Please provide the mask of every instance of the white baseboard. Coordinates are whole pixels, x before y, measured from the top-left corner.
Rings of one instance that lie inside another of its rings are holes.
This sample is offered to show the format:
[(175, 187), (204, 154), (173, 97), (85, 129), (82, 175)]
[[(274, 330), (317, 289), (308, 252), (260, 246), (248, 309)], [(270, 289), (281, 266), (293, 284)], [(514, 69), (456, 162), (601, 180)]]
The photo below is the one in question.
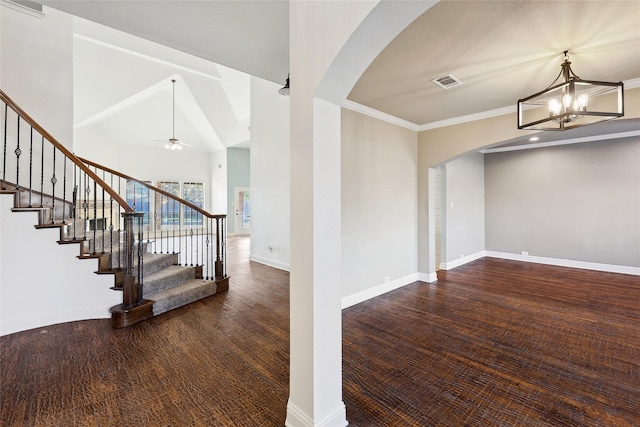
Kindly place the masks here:
[(553, 258), (536, 256), (515, 254), (509, 253), (490, 251), (484, 251), (484, 256), (535, 263), (574, 268), (625, 274), (636, 275), (640, 275), (640, 268), (636, 267), (606, 264)]
[(441, 263), (440, 268), (443, 270), (450, 270), (470, 262), (476, 260), (485, 256), (485, 251), (480, 251), (473, 254), (466, 256), (460, 258), (446, 263)]
[(432, 283), (438, 280), (436, 271), (432, 273), (418, 273), (418, 280), (423, 282)]
[(418, 272), (403, 277), (356, 293), (342, 298), (342, 309), (352, 306), (391, 291), (420, 280)]
[(249, 257), (250, 260), (272, 267), (282, 270), (286, 271), (290, 271), (290, 265), (277, 260), (272, 259), (251, 254)]
[(72, 312), (57, 312), (49, 313), (35, 317), (13, 319), (6, 321), (0, 323), (0, 336), (56, 324), (83, 320), (109, 318), (110, 316), (109, 310), (102, 307), (100, 308), (90, 308)]
[(346, 408), (343, 402), (342, 402), (334, 409), (321, 418), (315, 421), (312, 419), (295, 405), (289, 402), (287, 406), (287, 414), (285, 424), (286, 427), (347, 427), (348, 423), (346, 419)]

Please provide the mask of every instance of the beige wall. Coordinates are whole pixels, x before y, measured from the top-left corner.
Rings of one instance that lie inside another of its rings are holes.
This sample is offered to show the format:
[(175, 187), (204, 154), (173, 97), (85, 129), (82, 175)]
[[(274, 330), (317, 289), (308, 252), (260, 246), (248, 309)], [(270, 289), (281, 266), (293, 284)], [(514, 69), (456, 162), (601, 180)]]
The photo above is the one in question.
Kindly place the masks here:
[(347, 297), (372, 287), (385, 284), (385, 277), (391, 282), (416, 273), (417, 269), (417, 166), (417, 136), (415, 132), (343, 108), (342, 113), (342, 169), (342, 296)]

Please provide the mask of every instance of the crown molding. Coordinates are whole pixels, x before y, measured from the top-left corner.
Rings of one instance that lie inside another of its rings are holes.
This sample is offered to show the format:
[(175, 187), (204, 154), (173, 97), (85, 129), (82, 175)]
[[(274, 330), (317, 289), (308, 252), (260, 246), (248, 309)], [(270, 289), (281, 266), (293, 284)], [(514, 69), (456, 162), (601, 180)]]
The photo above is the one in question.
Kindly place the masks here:
[(405, 120), (360, 104), (347, 99), (343, 102), (342, 107), (365, 115), (374, 118), (417, 132), (419, 131), (419, 126), (411, 122)]

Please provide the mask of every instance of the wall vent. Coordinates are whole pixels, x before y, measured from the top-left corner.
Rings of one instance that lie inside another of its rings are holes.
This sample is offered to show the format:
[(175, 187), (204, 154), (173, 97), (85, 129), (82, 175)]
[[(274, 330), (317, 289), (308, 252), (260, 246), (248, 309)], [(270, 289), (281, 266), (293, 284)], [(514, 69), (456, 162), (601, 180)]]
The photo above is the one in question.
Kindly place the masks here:
[(447, 75), (432, 80), (434, 83), (444, 89), (450, 89), (457, 86), (458, 86), (464, 83), (463, 82), (451, 74), (447, 74)]

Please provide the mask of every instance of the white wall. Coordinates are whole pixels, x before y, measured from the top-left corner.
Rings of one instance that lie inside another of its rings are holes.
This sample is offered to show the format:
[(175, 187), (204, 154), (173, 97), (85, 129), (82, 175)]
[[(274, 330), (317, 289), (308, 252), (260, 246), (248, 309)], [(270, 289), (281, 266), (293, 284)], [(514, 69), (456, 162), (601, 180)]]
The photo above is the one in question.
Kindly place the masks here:
[(250, 154), (251, 170), (251, 240), (250, 259), (282, 269), (289, 270), (290, 254), (290, 168), (289, 155), (290, 151), (289, 118), (289, 97), (281, 96), (277, 91), (282, 86), (252, 76), (251, 81), (251, 150)]
[(227, 214), (227, 184), (227, 149), (222, 149), (211, 154), (211, 183), (210, 187), (211, 213), (216, 214)]
[(0, 86), (7, 94), (56, 139), (68, 148), (72, 148), (73, 98), (73, 78), (72, 17), (64, 13), (45, 7), (43, 15), (21, 12), (16, 6), (10, 7), (4, 2), (0, 2)]
[[(187, 148), (177, 151), (166, 150), (162, 144), (147, 147), (139, 145), (120, 144), (107, 138), (98, 128), (88, 127), (75, 129), (75, 154), (79, 156), (143, 181), (152, 181), (201, 182), (205, 183), (205, 194), (208, 194), (211, 176), (211, 156), (206, 153), (191, 150)], [(211, 211), (211, 200), (209, 196), (205, 200), (205, 209)]]
[(79, 245), (60, 245), (56, 243), (59, 238), (59, 231), (55, 229), (34, 229), (37, 222), (37, 213), (12, 213), (13, 197), (9, 195), (0, 195), (0, 255), (0, 335), (4, 335), (51, 324), (78, 320), (110, 317), (109, 308), (122, 302), (122, 293), (110, 289), (114, 284), (114, 276), (94, 274), (98, 267), (97, 259), (82, 260), (76, 259), (79, 254)]
[(445, 177), (442, 181), (444, 188), (442, 193), (444, 198), (443, 203), (445, 207), (445, 226), (441, 237), (445, 240), (441, 268), (448, 269), (482, 256), (485, 243), (484, 158), (482, 153), (470, 153), (446, 164), (444, 168)]
[[(57, 230), (35, 230), (37, 214), (11, 213), (12, 196), (1, 196), (0, 227), (2, 231), (0, 238), (0, 333), (5, 334), (53, 323), (82, 319), (108, 317), (108, 307), (121, 302), (121, 294), (108, 289), (114, 284), (111, 277), (95, 275), (96, 261), (81, 261), (75, 259), (80, 249), (75, 245), (61, 246), (55, 242), (59, 237)], [(72, 148), (73, 127), (73, 70), (72, 17), (44, 6), (44, 15), (21, 12), (1, 1), (0, 6), (0, 87), (31, 116), (66, 147)]]
[(417, 133), (343, 108), (342, 116), (342, 281), (343, 308), (397, 287), (416, 281), (418, 268), (417, 261)]

